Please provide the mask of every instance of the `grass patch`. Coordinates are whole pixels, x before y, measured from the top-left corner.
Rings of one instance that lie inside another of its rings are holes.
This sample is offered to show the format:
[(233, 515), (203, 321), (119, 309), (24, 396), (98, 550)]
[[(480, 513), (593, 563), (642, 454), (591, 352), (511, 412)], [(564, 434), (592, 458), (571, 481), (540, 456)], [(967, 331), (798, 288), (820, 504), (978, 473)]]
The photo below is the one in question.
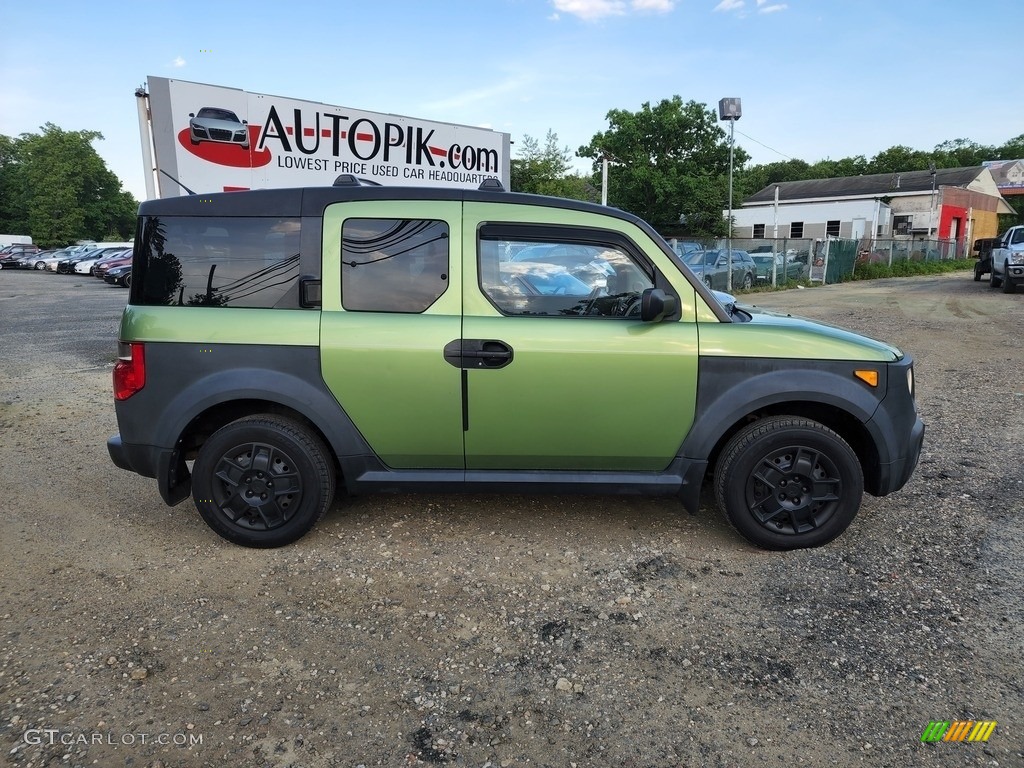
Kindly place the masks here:
[(885, 278), (937, 274), (968, 270), (972, 270), (975, 262), (974, 258), (954, 260), (928, 261), (908, 260), (895, 262), (890, 266), (886, 264), (861, 264), (856, 266), (850, 280), (865, 280)]
[[(843, 277), (839, 282), (925, 275), (973, 270), (976, 260), (971, 259), (925, 261), (921, 260), (904, 260), (895, 262), (892, 266), (877, 263), (856, 265), (854, 273)], [(758, 284), (747, 290), (735, 288), (733, 293), (737, 295), (785, 290), (800, 287), (811, 288), (823, 284), (804, 279), (802, 280), (790, 280), (775, 286), (764, 283)]]

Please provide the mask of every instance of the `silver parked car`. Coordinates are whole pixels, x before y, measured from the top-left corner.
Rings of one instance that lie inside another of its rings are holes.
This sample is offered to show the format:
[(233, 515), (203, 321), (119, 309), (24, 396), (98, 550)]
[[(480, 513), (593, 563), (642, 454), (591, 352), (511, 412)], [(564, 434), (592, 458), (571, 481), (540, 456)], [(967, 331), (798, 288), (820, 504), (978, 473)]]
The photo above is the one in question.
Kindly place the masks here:
[[(684, 262), (709, 288), (717, 290), (729, 290), (728, 279), (728, 251), (723, 249), (719, 250), (696, 251), (690, 254)], [(757, 266), (747, 251), (732, 249), (732, 289), (748, 289), (753, 286), (757, 275)]]

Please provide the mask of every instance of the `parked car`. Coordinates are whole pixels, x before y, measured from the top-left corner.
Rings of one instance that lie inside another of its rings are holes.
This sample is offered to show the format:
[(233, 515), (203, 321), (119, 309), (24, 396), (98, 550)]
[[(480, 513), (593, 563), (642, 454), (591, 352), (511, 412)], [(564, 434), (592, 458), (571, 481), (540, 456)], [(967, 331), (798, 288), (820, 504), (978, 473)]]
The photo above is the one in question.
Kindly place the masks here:
[(773, 262), (774, 264), (774, 278), (776, 284), (781, 284), (791, 280), (800, 280), (804, 275), (804, 264), (795, 260), (791, 256), (788, 260), (784, 254), (772, 252), (751, 252), (750, 256), (756, 266), (756, 282), (772, 284), (773, 280)]
[(118, 266), (107, 270), (103, 278), (106, 283), (123, 287), (130, 287), (131, 283), (132, 263), (126, 265)]
[(992, 250), (999, 242), (999, 237), (993, 238), (980, 238), (975, 240), (973, 249), (977, 254), (976, 258), (978, 259), (974, 267), (974, 280), (980, 282), (983, 275), (990, 273), (992, 264)]
[(130, 263), (131, 253), (130, 247), (106, 253), (91, 266), (90, 274), (102, 280), (104, 272), (108, 269), (111, 264), (124, 264), (126, 256)]
[(91, 267), (105, 255), (123, 252), (127, 246), (123, 245), (113, 245), (115, 246), (98, 247), (61, 261), (58, 265), (56, 272), (63, 274), (90, 274)]
[(24, 253), (14, 261), (14, 266), (20, 269), (34, 269), (37, 261), (53, 255), (58, 250), (54, 249), (48, 249), (35, 252), (28, 252)]
[(233, 144), (240, 146), (244, 149), (248, 149), (249, 143), (247, 121), (241, 121), (233, 111), (217, 107), (203, 107), (196, 113), (190, 113), (189, 129), (191, 144), (196, 145), (203, 141)]
[[(729, 256), (726, 250), (694, 251), (684, 262), (709, 288), (720, 290), (729, 290), (728, 279), (728, 262)], [(757, 268), (750, 255), (744, 250), (732, 249), (732, 289), (748, 289), (753, 286), (757, 273)]]
[(36, 245), (32, 244), (13, 244), (0, 249), (0, 265), (7, 268), (18, 268), (17, 262), (25, 255), (39, 252), (40, 248)]
[(70, 253), (68, 249), (59, 249), (45, 255), (41, 254), (35, 254), (31, 261), (31, 268), (37, 270), (43, 271), (51, 269), (51, 264), (54, 268), (57, 262), (70, 257)]
[[(912, 360), (894, 346), (801, 318), (724, 306), (680, 261), (654, 229), (631, 213), (579, 201), (508, 193), (488, 182), (480, 190), (362, 186), (355, 180), (330, 187), (219, 193), (149, 200), (141, 204), (134, 263), (139, 267), (121, 323), (112, 390), (119, 431), (107, 441), (108, 453), (118, 467), (154, 479), (154, 490), (171, 506), (191, 497), (199, 514), (219, 536), (247, 547), (281, 547), (305, 535), (335, 501), (337, 489), (350, 496), (374, 491), (581, 492), (670, 495), (696, 513), (706, 478), (732, 526), (750, 541), (772, 550), (819, 546), (841, 534), (857, 515), (864, 492), (881, 496), (898, 490), (909, 480), (922, 450), (924, 427), (914, 402)], [(613, 270), (602, 295), (558, 265), (503, 258), (539, 241), (554, 244), (592, 243)]]
[(130, 265), (132, 260), (132, 249), (126, 249), (126, 250), (107, 256), (99, 260), (93, 267), (92, 273), (94, 277), (103, 280), (110, 269), (126, 265)]
[(994, 288), (1002, 287), (1004, 293), (1014, 293), (1017, 286), (1024, 286), (1024, 225), (1018, 225), (1009, 228), (997, 238), (992, 247), (991, 253), (990, 286)]
[(700, 243), (695, 241), (676, 241), (673, 247), (676, 253), (684, 260), (692, 254), (696, 252), (705, 250), (704, 246)]

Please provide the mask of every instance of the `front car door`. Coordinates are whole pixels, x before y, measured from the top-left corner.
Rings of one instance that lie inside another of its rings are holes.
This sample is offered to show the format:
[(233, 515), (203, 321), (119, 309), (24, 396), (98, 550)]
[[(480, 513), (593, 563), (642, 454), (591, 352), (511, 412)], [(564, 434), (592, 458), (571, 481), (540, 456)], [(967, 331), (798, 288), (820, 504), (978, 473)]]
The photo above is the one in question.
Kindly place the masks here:
[[(466, 402), (466, 470), (662, 470), (673, 460), (693, 421), (698, 370), (695, 293), (669, 259), (637, 226), (587, 212), (543, 209), (535, 206), (466, 203), (464, 210), (463, 290), (464, 298), (463, 345), (467, 354), (462, 364)], [(587, 271), (543, 261), (515, 261), (516, 252), (540, 244), (584, 246), (587, 254), (598, 254)], [(681, 307), (675, 317), (661, 322), (642, 322), (639, 317), (639, 295), (644, 289), (656, 286), (678, 297)]]

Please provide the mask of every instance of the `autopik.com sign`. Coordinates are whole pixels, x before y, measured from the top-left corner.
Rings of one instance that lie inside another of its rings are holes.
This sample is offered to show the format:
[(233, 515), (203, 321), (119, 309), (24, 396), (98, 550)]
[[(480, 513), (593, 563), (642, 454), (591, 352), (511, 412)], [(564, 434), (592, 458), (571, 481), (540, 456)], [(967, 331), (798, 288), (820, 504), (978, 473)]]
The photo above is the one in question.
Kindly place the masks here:
[(508, 189), (510, 134), (480, 128), (378, 113), (165, 78), (148, 77), (151, 132), (161, 198), (185, 193), (170, 177), (197, 193), (246, 189), (330, 185), (339, 174), (351, 174), (390, 186), (435, 186), (475, 188), (486, 178), (498, 178)]

